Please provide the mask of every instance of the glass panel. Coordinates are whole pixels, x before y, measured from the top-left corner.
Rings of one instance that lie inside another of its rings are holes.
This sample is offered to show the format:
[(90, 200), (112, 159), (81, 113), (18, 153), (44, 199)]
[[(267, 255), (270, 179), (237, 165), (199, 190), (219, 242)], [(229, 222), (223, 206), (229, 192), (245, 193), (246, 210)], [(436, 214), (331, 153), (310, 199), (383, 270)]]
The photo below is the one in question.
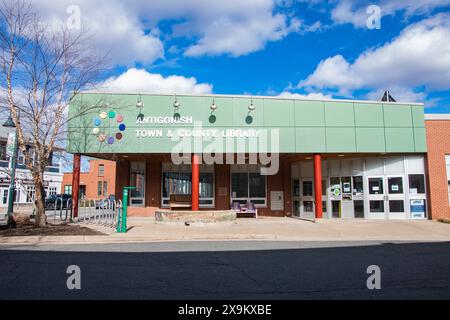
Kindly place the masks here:
[(422, 174), (410, 174), (409, 177), (409, 193), (412, 194), (425, 194), (425, 182), (424, 175)]
[(369, 178), (369, 193), (372, 194), (382, 194), (384, 193), (383, 184), (383, 178)]
[(384, 201), (380, 200), (371, 200), (370, 203), (370, 212), (377, 213), (383, 213), (384, 211)]
[(327, 188), (326, 184), (326, 180), (322, 180), (322, 196), (326, 196), (326, 192)]
[(293, 202), (293, 206), (294, 216), (299, 217), (300, 215), (300, 202), (296, 200)]
[(303, 196), (313, 196), (313, 185), (312, 181), (304, 181), (302, 182)]
[(355, 218), (364, 218), (364, 201), (362, 200), (355, 200), (354, 203), (354, 214)]
[(337, 197), (341, 195), (341, 183), (340, 178), (336, 177), (332, 177), (331, 179), (330, 177), (330, 187), (331, 195), (335, 197)]
[(332, 217), (335, 218), (340, 218), (341, 214), (340, 213), (340, 201), (331, 201), (332, 209)]
[(341, 181), (342, 185), (342, 193), (347, 194), (351, 194), (352, 192), (351, 181), (351, 177), (342, 177)]
[(353, 179), (353, 194), (356, 195), (361, 195), (364, 193), (363, 186), (363, 177), (361, 176), (354, 176)]
[(249, 182), (250, 198), (265, 198), (266, 196), (266, 183), (265, 181), (266, 177), (257, 173), (249, 173)]
[(303, 208), (304, 212), (306, 212), (310, 213), (314, 211), (313, 205), (313, 201), (304, 201), (303, 204)]
[(388, 177), (388, 190), (389, 194), (402, 194), (403, 192), (403, 178), (401, 177)]
[[(136, 188), (130, 191), (130, 198), (144, 198), (145, 194), (144, 195), (145, 189), (145, 162), (131, 162), (131, 171), (130, 182), (131, 186)], [(135, 200), (137, 201), (131, 201), (131, 204), (143, 204), (143, 200), (141, 199), (142, 201)]]
[(327, 212), (327, 201), (322, 201), (322, 205), (323, 209), (322, 209), (324, 213)]
[(247, 198), (248, 196), (248, 173), (232, 173), (232, 180), (231, 184), (232, 198)]
[(402, 200), (390, 200), (389, 203), (389, 211), (394, 213), (395, 212), (404, 212), (404, 201)]
[(213, 198), (214, 196), (214, 174), (212, 173), (200, 173), (200, 183), (199, 187), (200, 191), (200, 198)]
[(295, 197), (299, 197), (300, 195), (300, 186), (299, 179), (298, 181), (297, 179), (293, 181), (293, 196)]

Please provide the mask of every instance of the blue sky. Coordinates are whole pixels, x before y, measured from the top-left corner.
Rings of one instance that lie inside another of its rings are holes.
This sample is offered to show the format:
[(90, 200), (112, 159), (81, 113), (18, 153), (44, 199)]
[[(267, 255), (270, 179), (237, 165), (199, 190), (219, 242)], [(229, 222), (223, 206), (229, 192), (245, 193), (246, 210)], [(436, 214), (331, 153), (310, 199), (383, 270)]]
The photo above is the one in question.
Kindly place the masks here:
[[(219, 0), (213, 1), (191, 0), (156, 0), (144, 1), (100, 0), (95, 2), (84, 0), (57, 1), (43, 0), (35, 2), (45, 19), (70, 18), (72, 13), (79, 15), (82, 26), (92, 32), (94, 46), (99, 50), (110, 51), (109, 70), (98, 84), (100, 90), (120, 92), (208, 93), (229, 94), (276, 95), (318, 98), (338, 98), (379, 100), (384, 90), (390, 90), (393, 97), (400, 101), (425, 103), (427, 113), (450, 113), (450, 0), (370, 1), (337, 0), (331, 1), (281, 0)], [(366, 26), (368, 19), (373, 22), (374, 9), (380, 9), (380, 28), (370, 29)], [(79, 8), (78, 12), (68, 8), (74, 4)], [(366, 13), (370, 4), (378, 6), (373, 8)]]

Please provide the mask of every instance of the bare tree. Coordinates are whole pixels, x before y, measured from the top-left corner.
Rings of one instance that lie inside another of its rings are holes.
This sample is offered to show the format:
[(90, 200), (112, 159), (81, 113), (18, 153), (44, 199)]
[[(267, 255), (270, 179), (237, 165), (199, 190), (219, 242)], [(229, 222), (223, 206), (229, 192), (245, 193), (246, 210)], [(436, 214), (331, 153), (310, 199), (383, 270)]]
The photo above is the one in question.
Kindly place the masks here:
[(0, 84), (5, 92), (5, 104), (17, 127), (19, 149), (24, 157), (26, 166), (30, 170), (35, 187), (36, 209), (35, 226), (40, 227), (47, 225), (44, 204), (44, 173), (54, 148), (64, 134), (68, 119), (67, 111), (69, 100), (82, 91), (93, 85), (98, 76), (105, 57), (96, 55), (94, 50), (88, 46), (89, 40), (86, 30), (70, 30), (62, 20), (60, 25), (45, 25), (33, 7), (32, 1), (24, 0), (3, 0), (0, 5)]

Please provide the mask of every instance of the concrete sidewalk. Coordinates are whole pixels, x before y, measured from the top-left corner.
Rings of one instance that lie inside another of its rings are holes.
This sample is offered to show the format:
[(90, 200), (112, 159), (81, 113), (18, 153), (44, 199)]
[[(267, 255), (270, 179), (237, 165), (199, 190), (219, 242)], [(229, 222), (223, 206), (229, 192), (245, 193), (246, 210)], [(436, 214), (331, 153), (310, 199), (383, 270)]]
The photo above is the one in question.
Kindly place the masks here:
[(421, 242), (450, 241), (450, 225), (432, 221), (392, 220), (322, 220), (316, 223), (290, 218), (275, 218), (239, 219), (237, 223), (230, 226), (206, 226), (200, 227), (177, 225), (164, 225), (156, 224), (153, 218), (129, 218), (128, 223), (129, 231), (125, 234), (117, 234), (114, 229), (90, 225), (85, 226), (108, 234), (104, 236), (46, 236), (12, 237), (0, 238), (0, 245), (25, 244), (31, 245), (50, 244), (105, 243), (121, 243), (144, 242), (208, 240), (271, 240), (294, 241), (402, 241)]

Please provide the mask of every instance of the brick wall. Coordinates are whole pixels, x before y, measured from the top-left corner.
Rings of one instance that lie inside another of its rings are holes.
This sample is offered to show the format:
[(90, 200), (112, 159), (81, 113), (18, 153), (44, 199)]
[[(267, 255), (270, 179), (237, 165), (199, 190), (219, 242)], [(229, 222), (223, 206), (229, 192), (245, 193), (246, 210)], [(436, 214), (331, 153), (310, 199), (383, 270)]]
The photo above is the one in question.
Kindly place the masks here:
[(428, 149), (427, 159), (428, 175), (429, 197), (431, 217), (434, 219), (445, 218), (450, 219), (450, 209), (448, 195), (448, 186), (446, 169), (445, 156), (450, 154), (450, 120), (427, 120), (426, 123), (427, 145)]
[[(87, 199), (99, 199), (104, 198), (112, 194), (115, 194), (116, 186), (116, 164), (114, 161), (100, 160), (90, 160), (89, 162), (90, 168), (89, 172), (84, 172), (80, 174), (80, 186), (85, 186), (86, 190), (86, 195)], [(72, 185), (72, 181), (73, 173), (65, 173), (63, 176), (63, 180), (61, 186), (61, 193), (64, 193), (64, 189), (66, 185)], [(106, 196), (101, 195), (100, 197), (98, 194), (98, 181), (107, 182), (107, 189)], [(104, 166), (104, 175), (102, 176), (99, 175), (99, 167), (102, 163)]]

